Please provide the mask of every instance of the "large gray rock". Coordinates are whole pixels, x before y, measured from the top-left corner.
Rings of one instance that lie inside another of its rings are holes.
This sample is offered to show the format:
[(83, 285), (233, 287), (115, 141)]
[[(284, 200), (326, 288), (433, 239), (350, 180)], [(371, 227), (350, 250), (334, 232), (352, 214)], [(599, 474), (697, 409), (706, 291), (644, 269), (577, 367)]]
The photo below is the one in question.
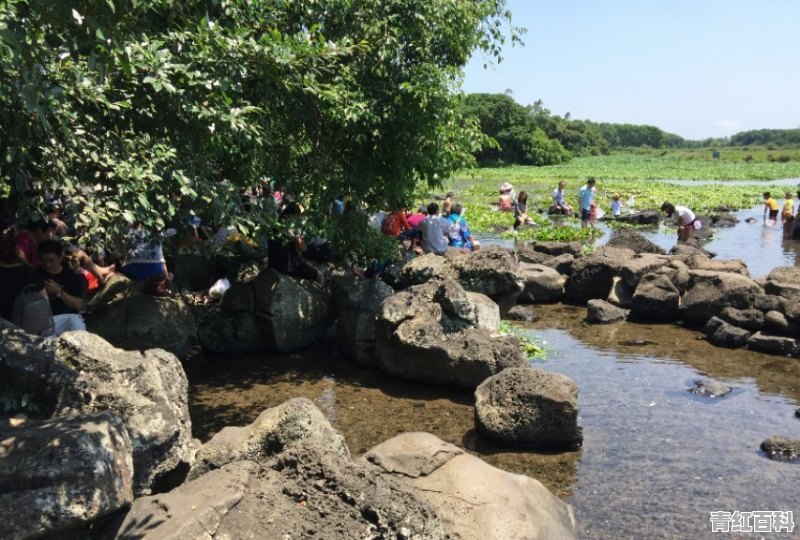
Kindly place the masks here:
[(640, 225), (654, 225), (659, 223), (661, 215), (657, 210), (651, 209), (632, 213), (630, 214), (624, 214), (616, 217), (616, 221), (624, 223)]
[(333, 312), (331, 299), (329, 293), (317, 283), (306, 280), (298, 280), (270, 269), (265, 269), (253, 281), (256, 314), (265, 347), (269, 350), (279, 352), (289, 352), (301, 349), (319, 340), (324, 334), (333, 321)]
[(349, 451), (342, 435), (332, 427), (319, 409), (307, 398), (294, 398), (279, 405), (265, 410), (249, 425), (242, 427), (225, 427), (197, 450), (195, 461), (189, 475), (190, 480), (235, 461), (247, 460), (260, 463), (296, 444), (312, 442), (344, 457), (349, 457)]
[(709, 341), (716, 346), (730, 348), (736, 348), (744, 346), (748, 341), (751, 336), (751, 332), (715, 318), (712, 318), (720, 322), (712, 332), (709, 326)]
[(213, 309), (198, 319), (198, 339), (204, 350), (213, 353), (229, 356), (235, 356), (253, 353), (264, 350), (265, 346), (262, 337), (261, 329), (255, 313), (241, 312), (233, 312), (222, 309)]
[(607, 299), (613, 283), (613, 278), (621, 275), (621, 268), (628, 261), (634, 257), (634, 252), (628, 249), (608, 247), (602, 247), (590, 256), (577, 259), (573, 264), (572, 273), (566, 287), (566, 297), (571, 303), (584, 304), (592, 299)]
[(667, 252), (646, 238), (640, 233), (635, 230), (628, 228), (617, 228), (612, 232), (611, 237), (606, 244), (607, 246), (630, 249), (637, 253), (665, 254)]
[(189, 308), (180, 298), (168, 297), (159, 297), (147, 294), (137, 294), (109, 304), (102, 310), (87, 318), (87, 329), (99, 335), (116, 346), (128, 350), (143, 350), (160, 348), (170, 352), (181, 358), (187, 357), (197, 339), (197, 332), (195, 320)]
[(124, 425), (116, 415), (110, 412), (104, 412), (96, 415), (54, 419), (32, 424), (26, 423), (19, 427), (0, 429), (0, 536), (7, 540), (39, 537), (64, 533), (127, 506), (133, 501), (131, 443)]
[(764, 288), (767, 294), (776, 296), (780, 298), (784, 308), (783, 310), (789, 320), (800, 323), (800, 268), (796, 267), (777, 267), (771, 271), (766, 278)]
[(301, 444), (289, 447), (264, 463), (236, 461), (201, 476), (165, 494), (137, 499), (122, 523), (107, 532), (107, 536), (120, 539), (165, 540), (195, 540), (254, 538), (260, 539), (317, 538), (324, 539), (401, 538), (425, 540), (444, 540), (446, 536), (437, 513), (427, 504), (410, 493), (394, 479), (378, 475), (372, 466), (320, 448), (312, 444)]
[(392, 289), (381, 280), (366, 280), (349, 277), (342, 277), (334, 280), (333, 285), (333, 297), (337, 320), (336, 336), (339, 350), (362, 365), (375, 365), (375, 328), (377, 311), (381, 302), (393, 293)]
[(770, 334), (795, 338), (796, 337), (800, 337), (800, 328), (797, 324), (790, 322), (784, 314), (779, 311), (768, 311), (764, 316), (764, 331)]
[(82, 402), (64, 402), (55, 415), (60, 416), (72, 413), (92, 414), (106, 410), (115, 411), (123, 421), (130, 437), (133, 448), (134, 478), (134, 491), (137, 496), (160, 489), (159, 484), (170, 483), (173, 476), (185, 474), (192, 461), (196, 444), (191, 435), (191, 422), (188, 409), (188, 382), (182, 366), (175, 356), (160, 349), (149, 350), (143, 353), (123, 351), (112, 346), (101, 338), (87, 332), (70, 332), (55, 341), (57, 357), (78, 372), (73, 388), (83, 396)]
[(681, 311), (684, 318), (692, 324), (703, 324), (713, 316), (718, 315), (727, 307), (746, 309), (751, 306), (756, 296), (763, 294), (763, 290), (750, 278), (739, 274), (729, 273), (721, 273), (705, 270), (691, 270), (688, 289), (681, 300)]
[(418, 285), (395, 294), (382, 302), (378, 315), (376, 342), (376, 359), (378, 367), (387, 373), (420, 381), (474, 388), (489, 376), (503, 369), (527, 364), (516, 337), (492, 337), (497, 328), (487, 329), (487, 319), (493, 323), (500, 319), (488, 313), (485, 304), (479, 305), (456, 281), (444, 280)]
[(747, 342), (748, 348), (757, 351), (775, 355), (787, 356), (792, 354), (796, 349), (797, 345), (795, 340), (790, 338), (785, 337), (764, 335), (760, 331), (751, 336)]
[(693, 256), (688, 259), (687, 263), (692, 270), (702, 270), (720, 273), (732, 273), (750, 277), (749, 271), (745, 263), (738, 259), (722, 260), (712, 259), (705, 256)]
[(587, 322), (594, 324), (606, 324), (625, 320), (629, 314), (629, 310), (622, 308), (603, 300), (594, 299), (587, 302)]
[(646, 275), (654, 272), (666, 266), (670, 261), (670, 257), (648, 253), (643, 254), (639, 254), (621, 264), (620, 273), (621, 277), (625, 280), (628, 285), (634, 288), (638, 285), (640, 280)]
[(517, 249), (520, 253), (520, 259), (523, 252), (534, 252), (543, 253), (554, 257), (566, 254), (576, 257), (580, 257), (583, 252), (583, 248), (580, 242), (535, 241), (517, 245)]
[(740, 328), (753, 332), (761, 330), (764, 324), (764, 314), (759, 310), (750, 308), (746, 309), (739, 309), (731, 307), (725, 307), (720, 313), (719, 317), (724, 320)]
[(255, 312), (255, 295), (252, 282), (244, 282), (238, 281), (233, 283), (224, 294), (220, 302), (220, 307), (229, 312)]
[(765, 452), (768, 458), (773, 460), (780, 461), (792, 462), (800, 460), (800, 440), (790, 438), (781, 436), (772, 436), (762, 442), (760, 446), (761, 450)]
[(570, 276), (572, 273), (572, 268), (576, 257), (570, 254), (565, 253), (560, 255), (546, 259), (540, 264), (553, 268), (561, 274), (565, 276)]
[(458, 279), (458, 273), (449, 258), (430, 253), (414, 258), (408, 262), (401, 268), (396, 283), (396, 287), (400, 289), (404, 289), (414, 285), (422, 284), (434, 279)]
[(384, 476), (394, 479), (417, 497), (431, 506), (441, 518), (444, 530), (448, 538), (466, 540), (569, 540), (578, 538), (572, 508), (554, 496), (537, 480), (497, 469), (428, 433), (404, 433), (377, 446), (362, 457)]
[(582, 443), (582, 432), (577, 423), (578, 405), (578, 389), (574, 381), (562, 374), (545, 372), (528, 367), (507, 369), (483, 382), (475, 391), (475, 417), (477, 431), (490, 439), (514, 446), (536, 446), (540, 447), (574, 445)]
[(564, 286), (567, 279), (554, 269), (544, 265), (527, 263), (520, 263), (519, 266), (521, 275), (524, 282), (524, 288), (517, 301), (522, 304), (532, 304), (553, 302), (561, 299), (564, 294)]
[(497, 303), (500, 308), (501, 314), (506, 312), (515, 305), (518, 297), (523, 289), (523, 283), (519, 276), (519, 264), (511, 251), (493, 245), (481, 250), (466, 254), (449, 252), (445, 255), (451, 259), (458, 274), (458, 280), (466, 290), (483, 294), (487, 296)]
[(158, 349), (141, 353), (117, 349), (98, 336), (85, 332), (69, 332), (52, 341), (34, 338), (19, 331), (3, 328), (0, 333), (0, 368), (9, 384), (22, 391), (41, 397), (42, 413), (47, 419), (80, 414), (91, 415), (108, 410), (116, 412), (125, 425), (133, 447), (134, 479), (134, 493), (139, 495), (148, 493), (186, 473), (193, 458), (195, 443), (191, 436), (191, 425), (188, 409), (187, 380), (181, 364), (174, 355)]
[(631, 316), (641, 321), (662, 322), (669, 322), (674, 320), (678, 317), (680, 298), (678, 290), (666, 275), (652, 273), (644, 276), (639, 283), (633, 295), (632, 302)]

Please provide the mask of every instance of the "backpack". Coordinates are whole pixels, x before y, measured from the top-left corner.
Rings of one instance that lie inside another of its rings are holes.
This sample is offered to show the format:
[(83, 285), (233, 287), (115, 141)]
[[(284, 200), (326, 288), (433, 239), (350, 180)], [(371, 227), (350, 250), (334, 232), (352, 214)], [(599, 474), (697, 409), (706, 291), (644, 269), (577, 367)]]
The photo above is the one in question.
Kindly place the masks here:
[(14, 302), (12, 310), (12, 322), (27, 332), (35, 335), (44, 336), (49, 336), (53, 334), (54, 330), (54, 323), (49, 300), (41, 295), (36, 289), (35, 285), (28, 284), (17, 297)]

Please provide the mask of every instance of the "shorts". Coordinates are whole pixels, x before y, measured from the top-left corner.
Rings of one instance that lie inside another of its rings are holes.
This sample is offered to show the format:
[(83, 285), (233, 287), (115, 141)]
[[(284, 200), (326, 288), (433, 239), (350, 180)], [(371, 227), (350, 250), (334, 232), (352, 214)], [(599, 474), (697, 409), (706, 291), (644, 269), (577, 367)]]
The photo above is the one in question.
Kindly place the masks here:
[(769, 219), (771, 219), (776, 220), (778, 215), (779, 210), (775, 209), (777, 210), (770, 210), (769, 213)]
[(590, 211), (585, 209), (581, 209), (581, 222), (585, 222), (589, 221), (590, 215)]

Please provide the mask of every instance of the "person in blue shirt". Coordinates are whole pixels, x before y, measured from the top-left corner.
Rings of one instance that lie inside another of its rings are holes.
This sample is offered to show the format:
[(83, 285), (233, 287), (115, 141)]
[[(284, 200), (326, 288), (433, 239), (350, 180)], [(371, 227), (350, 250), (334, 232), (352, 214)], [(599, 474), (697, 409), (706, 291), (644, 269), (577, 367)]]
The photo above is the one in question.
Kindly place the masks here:
[(464, 217), (462, 216), (463, 210), (462, 206), (457, 202), (453, 207), (451, 212), (447, 219), (449, 223), (447, 234), (450, 246), (467, 250), (472, 251), (479, 249), (480, 245), (477, 241), (472, 238), (471, 232)]
[(590, 214), (591, 206), (594, 200), (595, 192), (595, 185), (596, 181), (594, 177), (589, 177), (586, 183), (579, 191), (579, 201), (581, 212), (581, 227), (585, 228), (590, 225)]

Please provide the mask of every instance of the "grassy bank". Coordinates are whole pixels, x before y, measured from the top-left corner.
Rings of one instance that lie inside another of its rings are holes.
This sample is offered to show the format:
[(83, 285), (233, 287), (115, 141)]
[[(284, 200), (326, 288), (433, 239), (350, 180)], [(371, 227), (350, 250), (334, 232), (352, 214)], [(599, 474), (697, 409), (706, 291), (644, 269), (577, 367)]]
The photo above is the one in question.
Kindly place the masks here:
[[(800, 149), (780, 150), (742, 148), (721, 150), (720, 160), (712, 159), (710, 151), (643, 151), (579, 158), (561, 166), (484, 168), (459, 173), (445, 183), (445, 189), (454, 191), (457, 199), (467, 208), (467, 218), (474, 231), (485, 232), (513, 226), (513, 215), (494, 211), (499, 183), (510, 181), (518, 192), (525, 189), (529, 195), (529, 213), (536, 216), (537, 227), (525, 230), (520, 236), (527, 239), (552, 240), (570, 240), (585, 237), (589, 232), (575, 229), (576, 221), (568, 219), (565, 226), (555, 227), (550, 219), (537, 212), (549, 208), (552, 191), (560, 180), (565, 181), (568, 202), (577, 208), (577, 191), (589, 176), (597, 178), (597, 201), (605, 212), (610, 212), (611, 194), (620, 193), (623, 203), (633, 196), (635, 209), (657, 208), (666, 200), (687, 206), (700, 213), (710, 213), (722, 207), (748, 208), (760, 203), (762, 191), (770, 190), (780, 200), (787, 188), (770, 185), (769, 180), (800, 177)], [(658, 181), (665, 179), (702, 180), (764, 180), (763, 185), (676, 185)], [(776, 155), (788, 156), (789, 161), (782, 162), (774, 161)], [(747, 156), (752, 156), (752, 160), (743, 160)]]

